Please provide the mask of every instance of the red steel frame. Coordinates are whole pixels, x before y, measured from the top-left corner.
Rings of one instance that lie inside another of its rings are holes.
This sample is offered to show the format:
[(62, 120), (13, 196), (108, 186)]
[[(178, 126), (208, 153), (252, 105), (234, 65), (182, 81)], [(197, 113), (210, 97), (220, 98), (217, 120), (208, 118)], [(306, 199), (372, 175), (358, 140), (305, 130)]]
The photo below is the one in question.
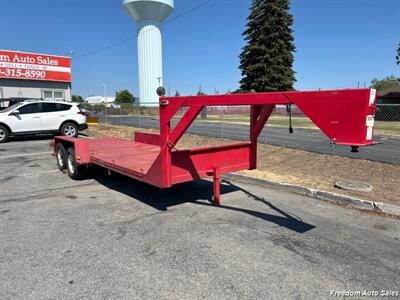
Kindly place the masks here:
[[(59, 142), (74, 147), (78, 164), (96, 164), (125, 175), (161, 188), (167, 188), (175, 184), (212, 176), (214, 180), (214, 203), (220, 204), (220, 178), (221, 174), (240, 170), (257, 168), (257, 139), (273, 110), (276, 104), (289, 105), (293, 104), (298, 106), (330, 139), (332, 143), (355, 146), (366, 146), (373, 143), (373, 117), (375, 113), (376, 91), (369, 89), (350, 89), (346, 90), (312, 91), (299, 91), (203, 96), (160, 97), (160, 134), (152, 133), (136, 132), (133, 142), (112, 138), (88, 140), (64, 137), (55, 137), (54, 149)], [(234, 105), (250, 105), (250, 123), (249, 142), (243, 142), (215, 147), (206, 147), (183, 150), (178, 150), (174, 147), (198, 115), (205, 106), (231, 106)], [(174, 128), (171, 127), (171, 120), (182, 107), (187, 107), (186, 112)]]

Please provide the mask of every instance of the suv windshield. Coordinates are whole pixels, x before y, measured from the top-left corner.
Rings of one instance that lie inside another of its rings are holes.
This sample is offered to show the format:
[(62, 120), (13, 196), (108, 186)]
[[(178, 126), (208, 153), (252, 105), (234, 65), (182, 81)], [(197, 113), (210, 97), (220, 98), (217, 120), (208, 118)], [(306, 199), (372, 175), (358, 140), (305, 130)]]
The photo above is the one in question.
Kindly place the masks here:
[(0, 113), (5, 113), (9, 112), (17, 107), (22, 105), (24, 103), (20, 102), (22, 103), (17, 103), (8, 107), (5, 109), (0, 111)]

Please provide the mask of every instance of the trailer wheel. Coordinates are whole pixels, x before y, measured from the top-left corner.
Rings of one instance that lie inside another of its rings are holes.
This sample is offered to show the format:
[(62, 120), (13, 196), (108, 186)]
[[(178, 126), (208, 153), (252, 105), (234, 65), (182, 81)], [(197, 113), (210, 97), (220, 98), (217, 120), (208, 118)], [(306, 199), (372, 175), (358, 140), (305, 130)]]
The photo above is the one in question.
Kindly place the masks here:
[(68, 155), (67, 151), (62, 143), (58, 143), (56, 147), (56, 155), (57, 165), (60, 171), (62, 171), (67, 168), (67, 159)]
[(76, 154), (74, 148), (70, 147), (67, 151), (67, 168), (68, 174), (70, 178), (76, 180), (83, 179), (85, 176), (87, 171), (86, 166), (81, 166), (77, 164), (76, 159)]

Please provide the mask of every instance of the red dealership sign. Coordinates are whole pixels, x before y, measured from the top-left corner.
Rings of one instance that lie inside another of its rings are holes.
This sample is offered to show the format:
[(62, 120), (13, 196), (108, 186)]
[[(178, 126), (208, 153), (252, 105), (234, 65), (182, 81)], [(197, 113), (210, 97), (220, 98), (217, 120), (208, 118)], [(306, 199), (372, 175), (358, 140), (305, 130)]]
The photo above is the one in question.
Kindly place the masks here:
[(0, 78), (16, 79), (37, 80), (71, 82), (71, 60), (69, 57), (53, 56), (42, 54), (27, 53), (12, 51), (0, 50)]

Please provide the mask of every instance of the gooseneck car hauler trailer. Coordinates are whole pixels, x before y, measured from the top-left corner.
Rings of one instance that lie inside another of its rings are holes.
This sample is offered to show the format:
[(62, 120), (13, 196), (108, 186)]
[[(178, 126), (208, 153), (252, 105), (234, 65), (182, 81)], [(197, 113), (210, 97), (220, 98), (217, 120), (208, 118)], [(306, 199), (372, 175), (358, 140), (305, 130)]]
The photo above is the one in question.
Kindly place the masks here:
[[(295, 105), (321, 129), (334, 144), (348, 145), (354, 148), (373, 144), (373, 132), (376, 91), (372, 89), (348, 89), (344, 90), (271, 92), (267, 93), (257, 93), (201, 96), (159, 97), (159, 133), (136, 132), (132, 141), (113, 138), (84, 139), (56, 136), (53, 145), (59, 169), (67, 168), (69, 176), (77, 180), (89, 165), (97, 165), (113, 171), (161, 188), (168, 188), (175, 184), (212, 176), (214, 181), (213, 203), (220, 204), (220, 174), (248, 169), (257, 169), (257, 139), (273, 110), (276, 104)], [(235, 105), (250, 105), (250, 114), (249, 141), (214, 147), (206, 147), (182, 150), (177, 150), (175, 146), (188, 128), (205, 106), (233, 106)], [(171, 128), (171, 120), (182, 107), (186, 107), (186, 111), (175, 127)]]

